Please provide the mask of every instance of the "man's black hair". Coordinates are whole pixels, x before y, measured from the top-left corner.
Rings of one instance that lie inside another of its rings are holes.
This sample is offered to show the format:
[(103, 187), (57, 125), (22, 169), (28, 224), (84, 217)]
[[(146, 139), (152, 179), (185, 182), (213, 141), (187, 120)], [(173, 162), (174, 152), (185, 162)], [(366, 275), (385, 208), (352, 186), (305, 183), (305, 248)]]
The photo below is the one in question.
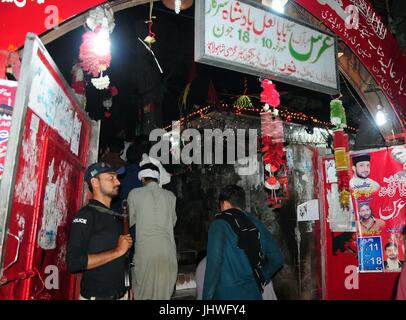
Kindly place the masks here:
[(119, 153), (124, 150), (125, 144), (124, 146), (124, 141), (118, 138), (112, 138), (108, 146), (109, 146), (110, 152), (115, 153)]
[(396, 247), (394, 248), (398, 249), (398, 247), (396, 243), (392, 242), (388, 242), (385, 246), (385, 252), (387, 248), (390, 247)]
[(159, 182), (158, 179), (149, 177), (144, 177), (144, 181), (147, 182), (154, 182), (158, 183)]
[(91, 182), (89, 182), (91, 181), (87, 182), (88, 187), (90, 192), (93, 193), (93, 188)]
[(374, 217), (374, 212), (372, 210), (371, 206), (369, 202), (362, 202), (358, 204), (358, 210), (359, 210), (364, 206), (368, 206), (369, 210), (370, 208), (371, 213), (371, 217)]
[(244, 189), (239, 186), (235, 185), (228, 185), (221, 190), (219, 198), (219, 202), (228, 201), (234, 207), (238, 207), (245, 210), (246, 204), (245, 192)]
[(358, 207), (359, 209), (364, 206), (368, 206), (371, 210), (372, 212), (372, 209), (369, 202), (362, 202), (358, 204)]

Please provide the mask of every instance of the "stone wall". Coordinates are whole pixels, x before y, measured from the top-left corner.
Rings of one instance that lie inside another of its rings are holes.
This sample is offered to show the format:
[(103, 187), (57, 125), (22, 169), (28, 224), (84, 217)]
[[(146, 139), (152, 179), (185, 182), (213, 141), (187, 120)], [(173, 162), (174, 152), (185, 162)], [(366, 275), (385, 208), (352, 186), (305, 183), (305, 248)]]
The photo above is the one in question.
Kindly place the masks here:
[[(314, 176), (313, 158), (316, 148), (303, 145), (287, 145), (289, 172), (290, 198), (281, 209), (274, 209), (269, 207), (266, 201), (266, 192), (264, 186), (258, 182), (263, 180), (263, 173), (262, 168), (254, 176), (239, 176), (235, 165), (202, 165), (194, 166), (192, 170), (173, 178), (169, 188), (178, 196), (178, 204), (177, 208), (178, 222), (175, 231), (177, 242), (178, 250), (192, 250), (201, 251), (206, 249), (208, 227), (211, 220), (217, 212), (218, 196), (221, 188), (228, 184), (236, 183), (245, 189), (249, 204), (248, 209), (257, 217), (266, 224), (280, 246), (285, 258), (285, 264), (281, 271), (274, 277), (274, 288), (279, 299), (319, 299), (321, 296), (319, 280), (320, 271), (319, 262), (319, 227), (317, 222), (297, 222), (296, 205), (317, 198), (317, 174), (315, 181)], [(209, 119), (218, 119), (210, 121), (203, 119), (190, 123), (188, 127), (205, 128), (260, 128), (259, 118), (245, 118), (229, 114), (221, 115), (209, 114)], [(299, 130), (298, 126), (294, 128), (290, 127), (290, 131)]]

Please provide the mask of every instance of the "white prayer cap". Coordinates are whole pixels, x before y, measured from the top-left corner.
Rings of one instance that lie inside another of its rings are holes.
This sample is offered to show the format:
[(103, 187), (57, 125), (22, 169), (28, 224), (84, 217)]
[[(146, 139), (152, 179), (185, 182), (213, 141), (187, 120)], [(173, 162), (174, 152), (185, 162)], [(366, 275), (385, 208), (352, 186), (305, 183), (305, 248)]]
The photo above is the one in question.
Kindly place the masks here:
[(145, 152), (142, 157), (142, 161), (139, 164), (141, 168), (144, 165), (149, 163), (154, 165), (158, 168), (159, 174), (158, 172), (159, 176), (158, 177), (160, 186), (164, 185), (170, 182), (171, 178), (170, 174), (169, 174), (158, 160), (154, 158), (149, 156), (148, 156)]
[(158, 180), (159, 181), (160, 179), (159, 168), (153, 164), (151, 163), (147, 163), (143, 165), (142, 165), (138, 174), (138, 179), (140, 180), (143, 178), (153, 178)]

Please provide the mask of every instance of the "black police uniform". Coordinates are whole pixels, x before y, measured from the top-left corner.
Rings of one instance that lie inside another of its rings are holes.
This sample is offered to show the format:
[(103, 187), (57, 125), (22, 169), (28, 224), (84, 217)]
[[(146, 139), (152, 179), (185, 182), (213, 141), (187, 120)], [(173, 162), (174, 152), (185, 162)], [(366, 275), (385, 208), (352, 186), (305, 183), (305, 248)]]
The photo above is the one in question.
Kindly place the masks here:
[(113, 211), (97, 200), (90, 200), (88, 204), (82, 208), (75, 216), (73, 220), (67, 250), (67, 264), (69, 272), (74, 273), (83, 272), (81, 284), (81, 295), (85, 298), (89, 299), (93, 297), (97, 299), (119, 299), (123, 297), (126, 291), (125, 284), (126, 262), (125, 255), (99, 267), (90, 270), (86, 270), (88, 262), (88, 255), (99, 253), (116, 248), (119, 236), (123, 233), (123, 222), (117, 213), (115, 216)]

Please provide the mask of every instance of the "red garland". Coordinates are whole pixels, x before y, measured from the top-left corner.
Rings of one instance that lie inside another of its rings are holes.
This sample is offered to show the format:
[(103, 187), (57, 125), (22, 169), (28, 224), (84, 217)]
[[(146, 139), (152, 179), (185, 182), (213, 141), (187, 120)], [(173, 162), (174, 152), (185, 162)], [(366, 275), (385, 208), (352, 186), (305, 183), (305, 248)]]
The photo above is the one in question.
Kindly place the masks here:
[(104, 56), (100, 56), (94, 52), (94, 44), (97, 33), (95, 32), (86, 32), (83, 36), (83, 40), (80, 49), (80, 55), (79, 55), (81, 62), (81, 66), (83, 70), (89, 73), (94, 77), (98, 77), (99, 73), (106, 70), (110, 65), (111, 58), (111, 54), (109, 53)]
[(269, 143), (270, 137), (263, 137), (262, 139), (263, 149), (262, 147), (263, 157), (263, 161), (265, 165), (268, 164), (271, 166), (271, 171), (275, 172), (279, 169), (282, 164), (282, 158), (284, 157), (283, 144), (284, 143)]
[(337, 171), (338, 187), (340, 191), (346, 190), (349, 191), (349, 186), (350, 176), (348, 172), (349, 171)]
[[(287, 166), (284, 148), (284, 143), (283, 122), (277, 117), (273, 119), (273, 113), (269, 112), (261, 113), (261, 124), (262, 138), (261, 138), (263, 158), (263, 162), (265, 169), (265, 187), (269, 190), (268, 200), (272, 207), (279, 208), (282, 206), (282, 200), (288, 199), (288, 181), (286, 172)], [(269, 80), (265, 79), (260, 83), (263, 90), (260, 96), (262, 102), (275, 108), (280, 105), (280, 96), (274, 84)]]
[(261, 86), (263, 89), (263, 91), (260, 96), (261, 102), (265, 103), (271, 106), (275, 107), (279, 106), (280, 102), (280, 96), (274, 84), (269, 80), (266, 79), (261, 82)]
[(280, 208), (282, 205), (282, 200), (288, 199), (288, 181), (287, 177), (281, 169), (286, 167), (286, 162), (285, 153), (283, 150), (284, 144), (281, 142), (273, 142), (271, 136), (264, 136), (261, 138), (263, 158), (263, 163), (265, 167), (269, 165), (271, 173), (265, 172), (265, 180), (267, 185), (274, 186), (279, 183), (280, 185), (277, 191), (271, 190), (268, 196), (268, 200), (271, 206), (275, 208)]

